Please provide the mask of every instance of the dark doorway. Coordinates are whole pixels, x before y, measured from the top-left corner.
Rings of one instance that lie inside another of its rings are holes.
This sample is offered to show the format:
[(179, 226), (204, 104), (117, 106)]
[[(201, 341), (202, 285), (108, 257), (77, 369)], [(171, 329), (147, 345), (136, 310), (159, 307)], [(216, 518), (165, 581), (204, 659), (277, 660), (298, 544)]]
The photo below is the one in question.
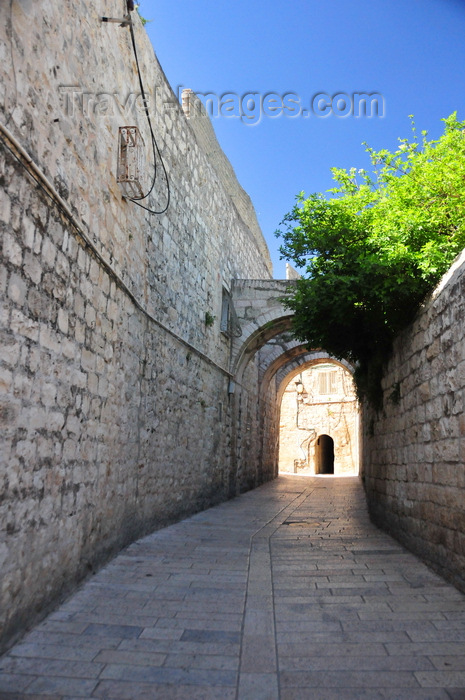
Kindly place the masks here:
[(317, 440), (316, 458), (317, 466), (316, 474), (334, 474), (334, 440), (329, 436), (323, 433)]

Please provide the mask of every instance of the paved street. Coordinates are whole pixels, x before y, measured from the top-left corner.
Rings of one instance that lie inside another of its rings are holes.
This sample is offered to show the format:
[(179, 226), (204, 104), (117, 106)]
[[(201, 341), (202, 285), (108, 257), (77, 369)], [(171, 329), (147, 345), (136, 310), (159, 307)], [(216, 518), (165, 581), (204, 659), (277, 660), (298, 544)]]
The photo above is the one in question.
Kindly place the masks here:
[(281, 476), (277, 481), (135, 542), (82, 587), (0, 660), (0, 699), (7, 700), (102, 698), (106, 700), (289, 700), (465, 700), (465, 597), (400, 546), (369, 523), (361, 483), (355, 478)]

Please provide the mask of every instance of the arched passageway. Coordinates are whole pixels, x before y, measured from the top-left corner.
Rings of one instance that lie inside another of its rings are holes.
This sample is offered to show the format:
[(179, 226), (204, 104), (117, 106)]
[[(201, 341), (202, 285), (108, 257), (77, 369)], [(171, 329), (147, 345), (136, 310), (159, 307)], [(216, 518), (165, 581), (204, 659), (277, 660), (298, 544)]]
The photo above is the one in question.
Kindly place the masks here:
[(334, 474), (334, 440), (328, 435), (323, 434), (318, 437), (316, 443), (316, 450), (317, 474)]
[[(283, 377), (278, 397), (280, 401), (279, 472), (312, 475), (323, 473), (333, 473), (337, 475), (356, 475), (359, 471), (359, 408), (352, 376), (352, 369), (349, 365), (321, 353), (309, 353), (301, 358), (301, 364), (296, 367), (294, 362), (291, 370)], [(331, 443), (321, 437), (327, 436)]]
[[(285, 471), (305, 474), (332, 473), (339, 474), (358, 474), (358, 412), (352, 380), (352, 368), (345, 361), (337, 361), (322, 350), (311, 350), (293, 337), (291, 330), (292, 316), (283, 304), (283, 298), (289, 290), (289, 282), (273, 280), (235, 280), (232, 291), (237, 324), (241, 329), (241, 334), (231, 340), (231, 373), (234, 377), (230, 398), (233, 414), (231, 442), (233, 465), (231, 485), (237, 491), (245, 490), (277, 476), (280, 469), (280, 442), (294, 442)], [(284, 439), (282, 430), (283, 400), (290, 395), (296, 412), (293, 418), (294, 431)], [(329, 448), (325, 448), (322, 471), (318, 468), (317, 437), (325, 434), (335, 441), (336, 447), (332, 466), (330, 462)], [(313, 403), (322, 408), (324, 415), (315, 417), (311, 412)], [(296, 382), (300, 382), (301, 390), (297, 391)]]

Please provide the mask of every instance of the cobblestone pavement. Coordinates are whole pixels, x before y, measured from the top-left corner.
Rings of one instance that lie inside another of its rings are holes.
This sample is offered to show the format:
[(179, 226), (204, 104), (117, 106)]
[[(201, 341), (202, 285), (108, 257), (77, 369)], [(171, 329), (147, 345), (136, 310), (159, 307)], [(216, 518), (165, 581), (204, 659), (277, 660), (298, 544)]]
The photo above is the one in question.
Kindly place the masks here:
[(0, 699), (7, 700), (102, 698), (108, 700), (376, 700), (465, 700), (465, 596), (441, 579), (396, 542), (369, 523), (360, 480), (351, 478), (285, 476), (238, 498), (159, 531), (131, 545), (89, 581), (0, 660)]

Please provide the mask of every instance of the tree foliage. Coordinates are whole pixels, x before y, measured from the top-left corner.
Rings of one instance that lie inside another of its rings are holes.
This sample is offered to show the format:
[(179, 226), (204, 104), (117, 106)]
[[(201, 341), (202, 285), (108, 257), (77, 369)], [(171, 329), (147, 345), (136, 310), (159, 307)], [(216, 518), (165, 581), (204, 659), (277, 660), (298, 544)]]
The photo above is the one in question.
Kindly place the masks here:
[(454, 114), (445, 120), (444, 134), (437, 140), (429, 141), (424, 131), (419, 141), (412, 119), (413, 139), (400, 139), (396, 152), (367, 148), (373, 171), (333, 168), (332, 173), (337, 185), (329, 194), (298, 195), (294, 209), (283, 218), (283, 229), (276, 232), (283, 240), (280, 250), (283, 257), (306, 270), (295, 291), (286, 303), (295, 313), (294, 330), (297, 337), (313, 348), (320, 347), (338, 358), (345, 358), (356, 366), (355, 378), (359, 394), (376, 404), (380, 396), (380, 378), (383, 365), (389, 355), (395, 335), (409, 324), (422, 303), (465, 245), (465, 125)]

